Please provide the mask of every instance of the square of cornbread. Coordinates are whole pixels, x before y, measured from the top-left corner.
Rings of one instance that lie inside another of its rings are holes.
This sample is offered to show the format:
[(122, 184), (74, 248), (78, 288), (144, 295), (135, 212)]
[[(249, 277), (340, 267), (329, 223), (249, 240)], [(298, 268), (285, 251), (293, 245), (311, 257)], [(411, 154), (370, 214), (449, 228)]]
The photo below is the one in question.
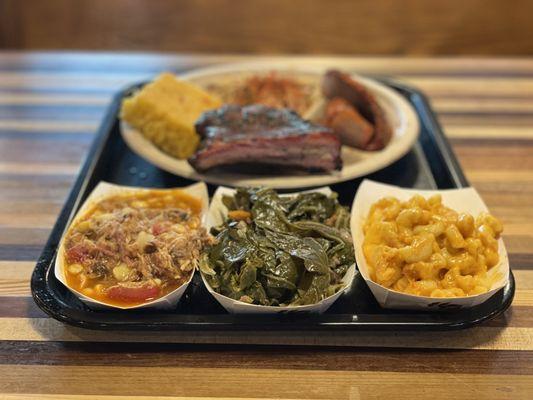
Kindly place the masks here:
[(194, 123), (203, 112), (221, 106), (221, 100), (191, 83), (179, 79), (169, 73), (163, 73), (153, 81), (131, 96), (123, 100), (121, 111), (121, 118), (131, 126), (137, 129), (149, 140), (166, 153), (180, 159), (189, 158), (195, 151), (199, 142), (199, 138), (194, 128)]

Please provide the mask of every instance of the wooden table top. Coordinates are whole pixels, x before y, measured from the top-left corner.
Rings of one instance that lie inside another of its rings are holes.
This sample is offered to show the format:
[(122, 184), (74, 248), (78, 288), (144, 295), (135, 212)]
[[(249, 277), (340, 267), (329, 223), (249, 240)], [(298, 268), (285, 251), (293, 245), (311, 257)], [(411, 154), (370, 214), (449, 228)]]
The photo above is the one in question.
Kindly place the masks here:
[[(469, 330), (449, 332), (366, 332), (309, 336), (301, 332), (288, 332), (281, 337), (267, 332), (256, 332), (240, 344), (238, 335), (209, 333), (111, 333), (90, 331), (66, 326), (44, 315), (31, 300), (29, 282), (32, 270), (70, 188), (113, 93), (126, 84), (151, 77), (161, 70), (180, 70), (218, 62), (238, 61), (242, 58), (156, 55), (0, 53), (0, 318), (0, 398), (101, 399), (155, 399), (164, 396), (207, 398), (317, 398), (348, 399), (393, 398), (398, 399), (439, 398), (533, 399), (533, 59), (465, 59), (331, 58), (331, 62), (364, 74), (393, 76), (427, 92), (470, 182), (479, 190), (489, 207), (505, 224), (505, 240), (518, 287), (512, 308), (493, 321)], [(310, 57), (300, 62), (314, 62)]]

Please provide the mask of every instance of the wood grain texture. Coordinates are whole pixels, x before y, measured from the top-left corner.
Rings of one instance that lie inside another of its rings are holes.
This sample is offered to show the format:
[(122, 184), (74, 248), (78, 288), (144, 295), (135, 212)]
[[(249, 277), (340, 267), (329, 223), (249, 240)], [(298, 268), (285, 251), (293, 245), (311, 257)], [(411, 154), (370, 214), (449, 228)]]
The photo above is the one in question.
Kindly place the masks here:
[(491, 368), (486, 372), (496, 375), (533, 375), (533, 353), (526, 351), (459, 350), (453, 352), (455, 358), (449, 359), (449, 351), (434, 351), (430, 353), (423, 349), (348, 349), (324, 347), (319, 354), (310, 352), (307, 347), (269, 346), (233, 346), (199, 345), (192, 349), (186, 346), (173, 344), (133, 343), (100, 343), (97, 348), (91, 343), (67, 343), (5, 341), (0, 343), (0, 364), (11, 365), (99, 366), (111, 365), (119, 367), (140, 367), (148, 365), (152, 367), (178, 367), (184, 365), (189, 365), (195, 368), (239, 368), (244, 366), (243, 357), (248, 365), (260, 365), (264, 369), (287, 370), (295, 369), (300, 370), (417, 372), (423, 359), (425, 372), (453, 373), (459, 370), (465, 374), (477, 374), (483, 364), (491, 363)]
[(339, 54), (418, 54), (431, 55), (454, 54), (527, 55), (533, 52), (533, 45), (529, 39), (533, 33), (529, 18), (533, 8), (532, 3), (526, 0), (503, 1), (457, 0), (430, 2), (422, 0), (395, 1), (391, 0), (310, 0), (253, 0), (194, 0), (184, 1), (160, 0), (156, 1), (142, 0), (46, 0), (3, 0), (0, 16), (0, 45), (6, 48), (23, 49), (72, 49), (178, 51), (232, 53)]
[[(484, 325), (464, 332), (360, 332), (348, 335), (291, 331), (280, 336), (269, 332), (251, 332), (247, 339), (230, 332), (171, 332), (151, 333), (89, 331), (65, 326), (42, 313), (30, 298), (29, 281), (35, 262), (66, 197), (113, 93), (132, 81), (146, 79), (162, 70), (179, 71), (201, 65), (249, 59), (241, 56), (176, 56), (161, 54), (63, 54), (0, 52), (0, 399), (156, 399), (166, 395), (175, 398), (333, 398), (337, 399), (398, 398), (448, 398), (527, 399), (533, 392), (533, 156), (533, 59), (483, 59), (327, 58), (328, 63), (369, 75), (391, 75), (427, 92), (470, 182), (478, 189), (491, 210), (505, 222), (505, 238), (518, 287), (512, 309)], [(302, 57), (299, 61), (311, 64), (323, 62), (324, 58)], [(14, 29), (0, 25), (0, 30)]]
[(147, 395), (195, 397), (219, 397), (222, 388), (225, 397), (255, 398), (260, 397), (284, 399), (349, 399), (357, 398), (376, 399), (387, 397), (412, 400), (424, 393), (431, 393), (431, 397), (437, 399), (462, 398), (505, 399), (527, 399), (533, 388), (533, 382), (529, 376), (519, 375), (507, 375), (501, 380), (493, 374), (426, 373), (422, 364), (419, 373), (400, 372), (340, 371), (314, 371), (293, 369), (285, 370), (240, 367), (226, 368), (162, 367), (150, 367), (150, 374), (145, 367), (85, 366), (51, 366), (1, 365), (0, 373), (4, 381), (4, 392), (11, 392), (54, 394), (117, 395)]

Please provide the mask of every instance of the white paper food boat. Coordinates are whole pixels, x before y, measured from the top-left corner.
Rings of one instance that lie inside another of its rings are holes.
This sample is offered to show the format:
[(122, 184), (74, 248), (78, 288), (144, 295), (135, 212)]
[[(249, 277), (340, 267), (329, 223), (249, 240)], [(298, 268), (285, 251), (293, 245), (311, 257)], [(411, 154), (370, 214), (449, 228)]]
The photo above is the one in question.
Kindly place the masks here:
[(359, 271), (378, 302), (383, 308), (437, 310), (473, 307), (484, 302), (507, 284), (509, 279), (509, 264), (507, 252), (502, 239), (498, 240), (499, 264), (488, 271), (489, 277), (499, 273), (499, 279), (495, 281), (490, 291), (478, 295), (454, 298), (435, 298), (401, 293), (381, 286), (370, 279), (366, 260), (364, 256), (362, 246), (364, 238), (363, 229), (363, 224), (372, 204), (384, 197), (395, 197), (403, 201), (408, 199), (417, 194), (427, 197), (437, 194), (441, 194), (443, 204), (459, 212), (465, 212), (476, 216), (480, 213), (489, 211), (487, 207), (476, 190), (472, 187), (467, 188), (443, 190), (427, 190), (407, 189), (368, 180), (363, 180), (357, 192), (352, 206), (351, 221), (351, 230), (355, 249), (356, 261)]
[[(251, 314), (268, 314), (305, 312), (322, 313), (328, 309), (340, 296), (350, 288), (356, 272), (354, 263), (348, 270), (342, 280), (345, 286), (337, 292), (315, 304), (294, 306), (267, 306), (251, 304), (232, 299), (214, 291), (202, 274), (202, 279), (209, 293), (230, 313)], [(212, 227), (221, 225), (224, 221), (228, 211), (222, 202), (223, 195), (234, 195), (237, 190), (225, 187), (219, 187), (216, 191), (212, 198), (207, 217), (206, 226), (208, 230)], [(314, 192), (319, 192), (328, 195), (332, 193), (330, 187), (325, 187), (317, 189), (281, 195), (284, 196), (291, 196), (299, 193)]]
[[(178, 302), (186, 290), (194, 275), (194, 270), (188, 281), (173, 291), (162, 297), (139, 305), (129, 306), (121, 306), (108, 304), (88, 297), (74, 289), (68, 286), (64, 271), (64, 237), (68, 231), (68, 227), (63, 234), (59, 247), (54, 268), (54, 273), (57, 279), (61, 282), (83, 302), (92, 309), (103, 309), (108, 308), (117, 309), (145, 309), (149, 308), (160, 309), (166, 309), (174, 307)], [(146, 188), (123, 186), (112, 184), (105, 182), (100, 182), (91, 193), (80, 208), (73, 220), (68, 226), (69, 227), (85, 214), (91, 206), (105, 198), (116, 195), (155, 190), (169, 191), (179, 189), (201, 200), (202, 204), (202, 213), (201, 217), (202, 223), (205, 223), (209, 201), (207, 186), (203, 182), (194, 184), (183, 188), (171, 188), (167, 189), (153, 188)]]

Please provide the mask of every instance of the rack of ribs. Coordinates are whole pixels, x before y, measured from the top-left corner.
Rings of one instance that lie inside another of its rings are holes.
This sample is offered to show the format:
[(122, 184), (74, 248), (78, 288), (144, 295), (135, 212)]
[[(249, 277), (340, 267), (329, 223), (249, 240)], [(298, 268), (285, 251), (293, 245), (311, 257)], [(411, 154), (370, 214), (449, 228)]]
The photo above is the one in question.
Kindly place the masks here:
[(202, 140), (198, 151), (189, 159), (189, 163), (197, 170), (202, 172), (218, 166), (245, 164), (275, 165), (293, 169), (294, 168), (311, 172), (329, 172), (342, 169), (341, 141), (330, 129), (302, 119), (294, 112), (288, 109), (273, 108), (261, 105), (240, 106), (230, 104), (204, 113), (195, 124), (195, 128)]

